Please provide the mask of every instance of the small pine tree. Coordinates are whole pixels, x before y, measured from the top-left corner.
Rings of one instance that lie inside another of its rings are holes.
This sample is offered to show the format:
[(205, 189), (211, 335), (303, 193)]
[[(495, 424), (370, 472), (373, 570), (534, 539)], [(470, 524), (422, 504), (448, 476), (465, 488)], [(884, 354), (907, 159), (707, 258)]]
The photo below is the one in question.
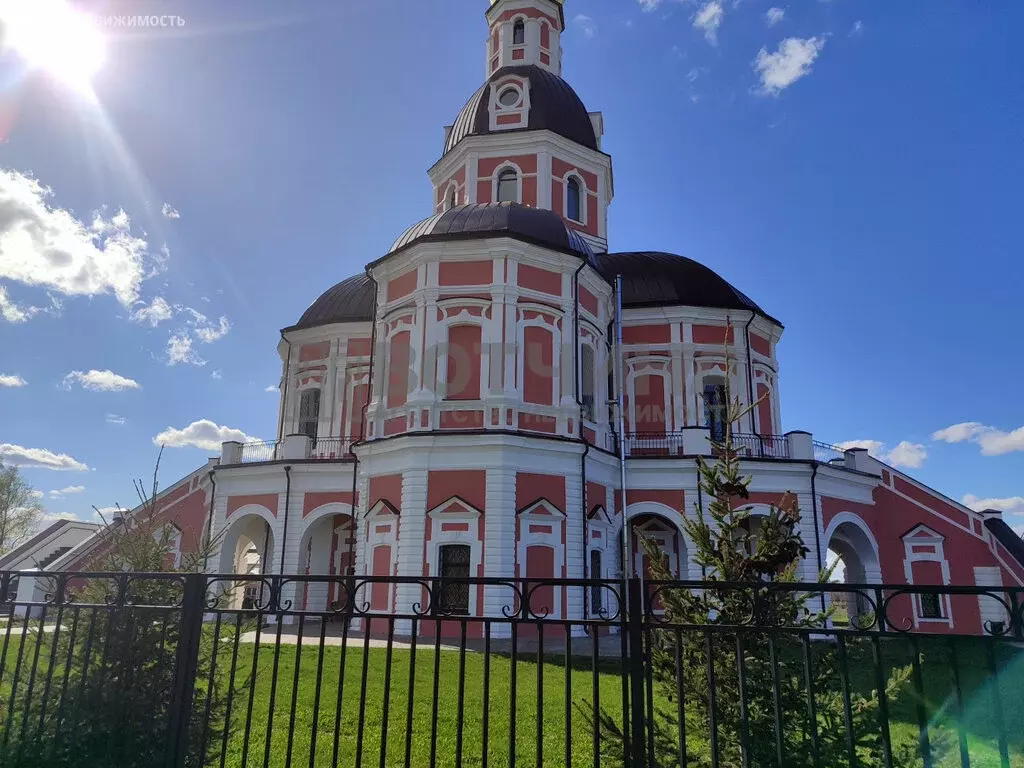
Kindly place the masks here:
[[(719, 767), (777, 765), (777, 733), (782, 741), (783, 766), (846, 765), (848, 747), (839, 653), (833, 643), (817, 641), (812, 630), (827, 628), (833, 608), (820, 609), (821, 592), (768, 588), (772, 585), (799, 581), (800, 564), (809, 552), (799, 532), (800, 510), (795, 496), (789, 493), (754, 523), (748, 501), (751, 478), (742, 476), (741, 456), (733, 441), (733, 429), (758, 403), (746, 407), (732, 397), (726, 384), (725, 436), (712, 444), (714, 462), (696, 459), (704, 506), (697, 502), (683, 524), (693, 548), (691, 556), (703, 573), (703, 589), (676, 588), (668, 557), (653, 540), (641, 540), (650, 563), (649, 601), (652, 614), (647, 650), (653, 683), (650, 765), (679, 765), (680, 729), (684, 728), (689, 766), (710, 766), (713, 741)], [(856, 754), (862, 765), (884, 765), (878, 721), (878, 698), (875, 690), (868, 696), (852, 694), (851, 715)], [(620, 758), (625, 738), (614, 718), (602, 712), (593, 714), (606, 738), (602, 740), (609, 757)], [(910, 667), (892, 670), (884, 686), (890, 700), (904, 692), (911, 674)], [(893, 756), (893, 765), (913, 765), (917, 755), (907, 750)], [(679, 696), (684, 697), (685, 722), (679, 723)], [(819, 584), (829, 581), (831, 568), (818, 573)], [(808, 690), (813, 691), (814, 715), (810, 714)], [(729, 632), (731, 627), (744, 627), (744, 632)], [(746, 586), (716, 586), (725, 583), (741, 583)], [(716, 728), (712, 734), (712, 705)]]
[[(37, 685), (30, 699), (24, 684), (12, 710), (11, 736), (0, 743), (0, 765), (12, 768), (70, 768), (74, 766), (150, 766), (163, 764), (167, 748), (176, 655), (181, 636), (181, 604), (185, 574), (202, 572), (206, 559), (218, 542), (204, 539), (197, 551), (183, 554), (175, 568), (174, 529), (163, 520), (157, 485), (158, 460), (151, 493), (146, 493), (141, 482), (134, 483), (141, 503), (133, 513), (119, 509), (103, 527), (100, 548), (89, 570), (125, 573), (118, 578), (69, 578), (60, 595), (65, 603), (58, 633), (54, 625), (36, 628), (26, 642), (42, 644), (41, 666), (52, 656), (52, 685), (46, 688)], [(212, 634), (204, 630), (197, 663), (196, 686), (189, 733), (188, 765), (203, 765), (212, 751), (220, 747), (225, 721), (226, 694), (216, 675), (210, 675), (214, 651)], [(50, 606), (47, 622), (53, 621), (59, 607)], [(236, 683), (235, 695), (249, 683)], [(32, 726), (20, 729), (23, 720)], [(162, 574), (156, 577), (132, 574)]]

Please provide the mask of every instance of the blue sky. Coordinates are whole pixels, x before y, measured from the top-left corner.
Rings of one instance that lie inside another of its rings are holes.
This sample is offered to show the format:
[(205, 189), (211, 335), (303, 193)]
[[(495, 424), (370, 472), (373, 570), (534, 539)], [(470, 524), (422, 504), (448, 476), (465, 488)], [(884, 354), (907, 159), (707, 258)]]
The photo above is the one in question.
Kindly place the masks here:
[[(93, 80), (94, 99), (39, 71), (27, 72), (22, 56), (7, 50), (0, 61), (0, 446), (6, 461), (20, 462), (52, 514), (90, 515), (90, 507), (132, 503), (131, 478), (151, 475), (161, 432), (177, 443), (209, 433), (190, 425), (202, 420), (258, 438), (275, 433), (278, 336), (322, 291), (384, 253), (398, 232), (431, 211), (426, 169), (440, 156), (443, 131), (484, 77), (485, 2), (382, 0), (222, 0), (123, 0), (84, 6), (97, 15), (174, 14), (183, 27), (106, 28), (106, 63)], [(779, 352), (783, 424), (830, 442), (876, 441), (875, 451), (914, 465), (910, 473), (957, 499), (993, 499), (1024, 525), (1024, 410), (1017, 397), (1024, 371), (1018, 335), (1021, 266), (1020, 180), (1024, 175), (1024, 57), (1016, 31), (1024, 25), (1024, 5), (1014, 2), (847, 0), (720, 0), (568, 0), (564, 75), (592, 110), (603, 110), (617, 188), (609, 225), (614, 250), (662, 249), (686, 255), (715, 268), (787, 325)], [(216, 452), (188, 445), (165, 450), (161, 480), (168, 485)], [(71, 281), (53, 259), (82, 266)]]

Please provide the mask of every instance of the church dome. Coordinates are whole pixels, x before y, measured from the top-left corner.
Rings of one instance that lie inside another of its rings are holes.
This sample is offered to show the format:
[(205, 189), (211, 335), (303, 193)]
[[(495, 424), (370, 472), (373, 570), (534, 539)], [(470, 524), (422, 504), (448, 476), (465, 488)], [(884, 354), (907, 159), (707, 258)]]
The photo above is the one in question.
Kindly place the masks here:
[(472, 239), (496, 236), (508, 236), (547, 248), (573, 254), (593, 263), (593, 252), (585, 239), (567, 226), (563, 218), (553, 211), (529, 207), (514, 203), (503, 202), (457, 206), (423, 220), (409, 228), (396, 240), (388, 255), (392, 254), (417, 242)]
[(448, 135), (444, 150), (446, 154), (464, 138), (474, 135), (486, 135), (491, 133), (489, 109), (492, 84), (509, 75), (528, 78), (530, 83), (530, 107), (527, 128), (505, 129), (500, 132), (531, 131), (548, 130), (593, 150), (599, 150), (594, 128), (586, 107), (572, 88), (559, 76), (536, 65), (510, 66), (499, 69), (488, 80), (471, 98), (462, 110)]
[(781, 326), (780, 322), (769, 315), (748, 297), (711, 269), (691, 259), (670, 253), (645, 251), (600, 254), (597, 258), (597, 270), (614, 286), (617, 274), (623, 277), (623, 307), (685, 306), (752, 311)]
[(375, 291), (373, 283), (366, 274), (358, 274), (340, 282), (326, 291), (305, 311), (297, 324), (286, 330), (295, 330), (339, 323), (372, 321), (374, 317)]

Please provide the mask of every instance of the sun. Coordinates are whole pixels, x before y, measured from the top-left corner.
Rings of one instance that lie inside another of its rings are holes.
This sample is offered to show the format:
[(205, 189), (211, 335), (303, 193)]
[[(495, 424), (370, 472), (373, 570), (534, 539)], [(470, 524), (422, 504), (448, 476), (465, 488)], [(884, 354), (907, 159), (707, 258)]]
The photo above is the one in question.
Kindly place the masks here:
[(92, 79), (103, 65), (105, 58), (105, 42), (90, 18), (75, 9), (64, 0), (0, 0), (0, 21), (2, 25), (3, 47), (14, 51), (30, 65), (46, 71), (61, 81), (81, 92), (90, 92)]

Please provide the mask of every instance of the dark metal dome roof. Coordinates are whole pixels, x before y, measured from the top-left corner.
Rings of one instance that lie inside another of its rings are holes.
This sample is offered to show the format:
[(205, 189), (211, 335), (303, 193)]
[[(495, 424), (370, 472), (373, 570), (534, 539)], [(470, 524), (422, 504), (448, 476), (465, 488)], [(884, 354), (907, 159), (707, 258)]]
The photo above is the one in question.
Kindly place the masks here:
[(769, 315), (748, 297), (708, 267), (685, 257), (663, 252), (624, 252), (600, 254), (596, 257), (598, 270), (613, 286), (617, 275), (623, 276), (623, 306), (628, 307), (643, 307), (676, 305), (752, 311), (780, 325), (779, 321)]
[(372, 321), (374, 317), (375, 287), (367, 274), (358, 274), (338, 283), (324, 293), (305, 311), (297, 324), (286, 330), (295, 330), (337, 323)]
[(586, 107), (575, 92), (563, 79), (551, 72), (535, 65), (505, 67), (497, 70), (481, 88), (472, 96), (459, 115), (448, 136), (444, 150), (446, 154), (464, 138), (471, 135), (486, 135), (491, 133), (489, 111), (491, 86), (494, 82), (508, 75), (514, 75), (530, 79), (530, 105), (528, 125), (525, 129), (507, 129), (501, 132), (549, 130), (570, 140), (594, 150), (599, 150), (593, 126)]
[(395, 242), (388, 255), (410, 246), (415, 242), (482, 238), (490, 236), (508, 236), (578, 256), (593, 264), (593, 252), (585, 239), (567, 226), (562, 217), (555, 212), (506, 202), (457, 206), (428, 218), (407, 229)]

